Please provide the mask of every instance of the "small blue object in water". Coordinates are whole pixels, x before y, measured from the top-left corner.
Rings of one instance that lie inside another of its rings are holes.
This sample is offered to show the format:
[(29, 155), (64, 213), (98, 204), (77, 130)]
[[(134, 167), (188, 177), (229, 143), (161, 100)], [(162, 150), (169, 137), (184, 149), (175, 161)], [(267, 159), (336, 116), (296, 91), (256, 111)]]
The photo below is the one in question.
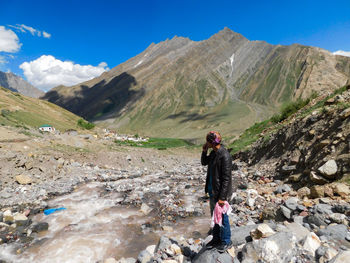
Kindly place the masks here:
[(62, 207), (58, 208), (52, 208), (44, 210), (44, 214), (47, 215), (48, 215), (57, 211), (63, 210), (67, 209), (65, 207)]

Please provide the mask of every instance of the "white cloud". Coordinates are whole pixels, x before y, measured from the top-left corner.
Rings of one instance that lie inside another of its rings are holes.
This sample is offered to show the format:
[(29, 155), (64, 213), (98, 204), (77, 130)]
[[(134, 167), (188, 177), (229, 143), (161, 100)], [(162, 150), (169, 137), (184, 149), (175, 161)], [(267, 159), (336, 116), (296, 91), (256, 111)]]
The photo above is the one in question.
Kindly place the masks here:
[(0, 55), (0, 64), (6, 64), (7, 62), (6, 58), (5, 57)]
[(19, 51), (20, 48), (22, 44), (19, 41), (18, 37), (12, 30), (8, 29), (7, 30), (4, 26), (0, 26), (0, 52), (11, 52), (11, 53)]
[(43, 55), (37, 59), (30, 62), (25, 62), (20, 65), (20, 68), (24, 71), (24, 75), (31, 84), (40, 89), (47, 91), (50, 89), (59, 85), (71, 86), (91, 79), (100, 75), (105, 71), (109, 69), (106, 63), (102, 62), (96, 67), (89, 65), (84, 65), (76, 64), (70, 61), (61, 61), (50, 55)]
[(340, 55), (350, 57), (350, 51), (347, 51), (339, 50), (335, 52), (332, 53), (335, 55)]
[(50, 38), (51, 36), (52, 35), (44, 31), (43, 32), (43, 37), (46, 38)]
[(43, 36), (45, 38), (50, 38), (51, 36), (52, 35), (44, 31), (41, 31), (32, 27), (22, 24), (16, 24), (16, 26), (12, 25), (7, 25), (10, 27), (14, 28), (23, 33), (28, 32), (30, 32), (33, 36), (37, 36), (39, 37)]

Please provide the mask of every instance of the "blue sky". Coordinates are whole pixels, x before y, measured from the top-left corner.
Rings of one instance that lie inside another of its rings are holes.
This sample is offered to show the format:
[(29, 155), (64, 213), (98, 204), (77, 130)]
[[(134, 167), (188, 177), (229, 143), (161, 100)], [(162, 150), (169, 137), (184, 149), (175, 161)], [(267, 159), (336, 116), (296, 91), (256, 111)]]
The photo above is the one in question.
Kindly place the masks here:
[[(156, 0), (94, 1), (60, 0), (32, 1), (0, 0), (0, 70), (15, 72), (43, 89), (49, 89), (54, 83), (46, 83), (45, 76), (33, 70), (34, 67), (45, 67), (42, 65), (56, 65), (56, 69), (73, 67), (78, 76), (73, 72), (63, 84), (79, 81), (79, 74), (84, 77), (98, 75), (102, 71), (114, 67), (141, 52), (153, 42), (157, 43), (175, 35), (188, 37), (193, 40), (205, 40), (226, 26), (252, 40), (264, 40), (270, 43), (287, 45), (295, 43), (320, 47), (333, 52), (339, 50), (350, 51), (350, 1), (325, 1), (321, 0), (287, 1), (243, 1), (225, 0), (207, 1), (188, 0), (178, 1)], [(11, 50), (1, 45), (1, 35), (12, 36), (10, 30), (16, 35), (18, 47)], [(32, 33), (21, 25), (36, 29)], [(57, 71), (57, 76), (61, 76), (62, 72)], [(47, 34), (43, 38), (44, 30)]]

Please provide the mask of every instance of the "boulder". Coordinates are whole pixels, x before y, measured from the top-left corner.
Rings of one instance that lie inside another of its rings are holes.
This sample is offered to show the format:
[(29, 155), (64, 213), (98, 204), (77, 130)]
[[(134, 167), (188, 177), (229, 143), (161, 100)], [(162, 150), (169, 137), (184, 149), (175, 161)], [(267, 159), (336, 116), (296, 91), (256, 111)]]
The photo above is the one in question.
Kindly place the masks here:
[(258, 225), (248, 225), (239, 227), (232, 228), (231, 226), (231, 240), (234, 246), (238, 246), (247, 243), (248, 240), (251, 240), (250, 233), (253, 229), (256, 229)]
[(280, 232), (267, 238), (256, 240), (244, 246), (242, 250), (242, 263), (261, 262), (277, 263), (284, 262), (290, 262), (295, 254), (296, 241), (296, 237), (292, 233), (288, 232)]
[(15, 178), (18, 183), (23, 185), (27, 184), (31, 184), (32, 182), (31, 176), (30, 178), (28, 175), (22, 174), (15, 177)]
[(328, 161), (320, 167), (318, 169), (321, 174), (328, 178), (333, 179), (334, 179), (338, 169), (337, 164), (335, 161), (336, 160), (330, 160)]
[(333, 239), (339, 241), (344, 241), (346, 237), (347, 233), (347, 226), (342, 224), (337, 224), (339, 225), (329, 225), (324, 229), (320, 229), (317, 233), (317, 234), (319, 237), (324, 236), (328, 238), (326, 239)]
[(315, 256), (315, 251), (321, 246), (321, 242), (317, 235), (314, 233), (312, 232), (308, 234), (303, 244), (303, 249), (307, 251), (313, 256)]
[(325, 220), (324, 216), (321, 215), (317, 213), (313, 214), (315, 215), (311, 215), (307, 217), (306, 216), (306, 220), (308, 224), (313, 224), (319, 227), (322, 225), (325, 226), (327, 225), (324, 220)]
[(314, 209), (316, 209), (314, 210), (321, 214), (329, 215), (333, 213), (332, 208), (332, 206), (328, 204), (321, 204), (323, 203), (315, 205)]
[(342, 183), (336, 183), (333, 185), (333, 189), (334, 193), (339, 195), (343, 197), (345, 197), (349, 195), (350, 195), (350, 191), (348, 186), (346, 184)]
[(347, 224), (346, 215), (339, 213), (333, 213), (328, 216), (331, 221), (339, 224)]

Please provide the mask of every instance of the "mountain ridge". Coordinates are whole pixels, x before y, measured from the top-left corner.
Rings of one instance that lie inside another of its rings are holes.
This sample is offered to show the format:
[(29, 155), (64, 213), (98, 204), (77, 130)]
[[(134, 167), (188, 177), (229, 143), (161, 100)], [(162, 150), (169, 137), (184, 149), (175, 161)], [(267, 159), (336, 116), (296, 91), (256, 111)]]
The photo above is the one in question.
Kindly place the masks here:
[(98, 78), (70, 87), (55, 88), (47, 93), (43, 98), (59, 105), (87, 119), (99, 122), (108, 127), (117, 128), (122, 131), (191, 138), (201, 136), (208, 129), (215, 127), (225, 134), (237, 134), (255, 122), (271, 115), (281, 104), (300, 97), (304, 98), (310, 95), (313, 91), (321, 93), (328, 92), (344, 85), (349, 80), (350, 74), (346, 68), (350, 59), (336, 56), (325, 50), (296, 44), (290, 46), (272, 45), (264, 41), (251, 41), (227, 27), (205, 40), (195, 41), (181, 37), (174, 37), (156, 44), (153, 43), (138, 55), (104, 73)]

